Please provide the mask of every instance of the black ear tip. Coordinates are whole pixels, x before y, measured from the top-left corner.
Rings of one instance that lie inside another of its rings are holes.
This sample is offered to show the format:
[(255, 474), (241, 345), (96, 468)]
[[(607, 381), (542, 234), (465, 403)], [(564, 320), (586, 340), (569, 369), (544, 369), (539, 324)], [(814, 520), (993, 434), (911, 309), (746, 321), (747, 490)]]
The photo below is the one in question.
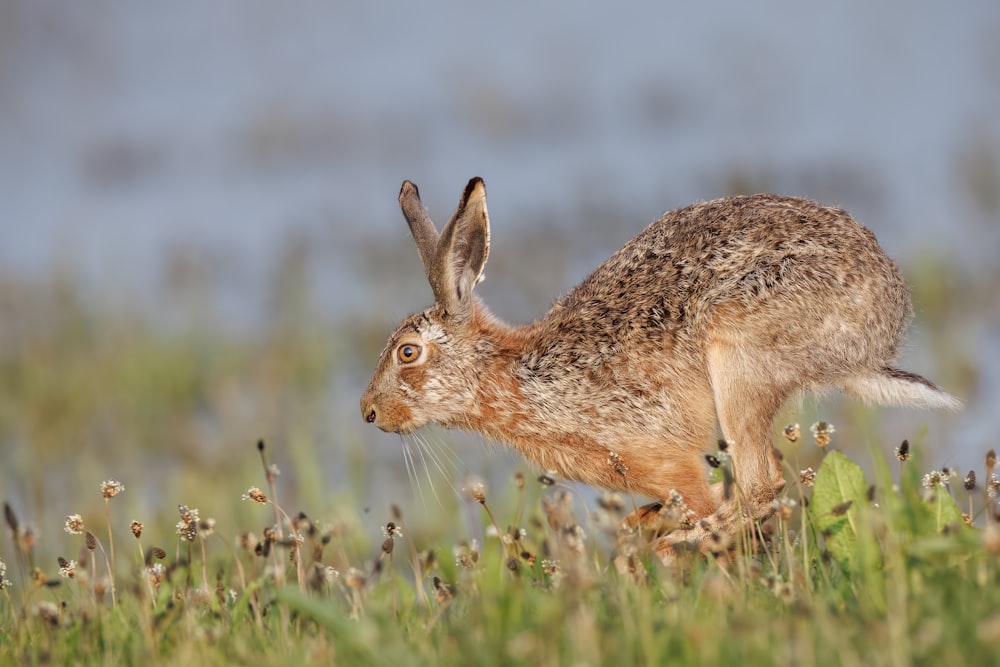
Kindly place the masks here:
[(485, 190), (485, 185), (484, 180), (480, 177), (476, 176), (469, 180), (463, 195), (463, 201), (466, 201), (473, 193), (478, 186)]

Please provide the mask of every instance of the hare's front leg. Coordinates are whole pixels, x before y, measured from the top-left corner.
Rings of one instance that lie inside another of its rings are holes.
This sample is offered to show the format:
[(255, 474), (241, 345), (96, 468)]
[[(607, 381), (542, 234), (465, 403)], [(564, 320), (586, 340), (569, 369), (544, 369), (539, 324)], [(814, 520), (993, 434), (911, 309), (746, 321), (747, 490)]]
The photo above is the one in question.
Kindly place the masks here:
[(755, 349), (749, 352), (734, 341), (716, 340), (707, 350), (708, 369), (717, 413), (723, 435), (728, 442), (734, 478), (734, 488), (730, 498), (724, 499), (715, 513), (699, 522), (693, 529), (671, 533), (658, 540), (656, 547), (658, 553), (667, 558), (677, 550), (695, 550), (707, 553), (718, 551), (720, 545), (731, 545), (738, 532), (749, 523), (769, 517), (773, 513), (772, 502), (785, 483), (781, 467), (773, 453), (770, 431), (774, 416), (793, 388), (792, 374), (784, 372), (779, 359), (767, 359), (767, 354)]

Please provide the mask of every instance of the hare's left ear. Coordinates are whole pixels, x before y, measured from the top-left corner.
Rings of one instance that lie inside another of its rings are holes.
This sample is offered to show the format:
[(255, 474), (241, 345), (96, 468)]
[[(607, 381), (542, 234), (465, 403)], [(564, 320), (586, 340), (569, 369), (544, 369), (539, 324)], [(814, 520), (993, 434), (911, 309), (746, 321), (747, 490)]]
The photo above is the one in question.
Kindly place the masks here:
[(435, 226), (421, 203), (417, 186), (407, 179), (402, 185), (398, 198), (401, 209), (410, 229), (425, 269), (425, 272), (429, 280), (433, 269), (439, 235)]
[(463, 318), (472, 312), (472, 292), (475, 285), (483, 279), (485, 266), (489, 252), (490, 235), (485, 186), (481, 177), (471, 179), (465, 189), (456, 212), (441, 233), (429, 277), (436, 301), (450, 316)]

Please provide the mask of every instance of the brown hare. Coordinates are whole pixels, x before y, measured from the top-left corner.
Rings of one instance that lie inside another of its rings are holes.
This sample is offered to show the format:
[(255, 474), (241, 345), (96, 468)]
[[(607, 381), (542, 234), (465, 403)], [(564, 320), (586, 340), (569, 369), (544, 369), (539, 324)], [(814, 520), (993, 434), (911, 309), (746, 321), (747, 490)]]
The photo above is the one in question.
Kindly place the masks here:
[[(921, 376), (891, 367), (912, 314), (908, 292), (900, 273), (871, 233), (843, 211), (802, 199), (767, 195), (733, 197), (697, 204), (663, 215), (554, 304), (541, 320), (522, 326), (508, 326), (494, 317), (472, 292), (482, 277), (491, 242), (484, 182), (475, 177), (467, 184), (457, 209), (440, 235), (422, 206), (416, 186), (405, 180), (399, 198), (435, 297), (435, 305), (405, 319), (389, 338), (361, 401), (362, 417), (387, 432), (409, 433), (428, 423), (472, 431), (509, 445), (543, 468), (566, 478), (660, 499), (682, 497), (696, 522), (659, 540), (655, 548), (665, 558), (682, 545), (712, 551), (745, 521), (766, 518), (785, 480), (772, 450), (772, 421), (784, 401), (799, 391), (834, 386), (870, 404), (957, 408), (960, 403)], [(729, 446), (736, 492), (709, 485), (704, 454), (714, 441), (717, 424)], [(632, 522), (652, 523), (658, 504), (640, 510)]]

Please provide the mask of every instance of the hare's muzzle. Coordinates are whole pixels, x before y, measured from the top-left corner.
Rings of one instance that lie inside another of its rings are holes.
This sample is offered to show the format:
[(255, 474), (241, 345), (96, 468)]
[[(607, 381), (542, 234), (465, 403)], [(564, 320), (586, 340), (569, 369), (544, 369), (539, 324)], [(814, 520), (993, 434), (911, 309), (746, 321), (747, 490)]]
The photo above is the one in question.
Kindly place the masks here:
[(361, 403), (361, 412), (363, 417), (367, 423), (374, 424), (380, 429), (386, 432), (391, 432), (398, 433), (407, 432), (413, 429), (408, 429), (403, 422), (395, 412), (384, 405), (379, 404), (379, 401), (366, 394)]

